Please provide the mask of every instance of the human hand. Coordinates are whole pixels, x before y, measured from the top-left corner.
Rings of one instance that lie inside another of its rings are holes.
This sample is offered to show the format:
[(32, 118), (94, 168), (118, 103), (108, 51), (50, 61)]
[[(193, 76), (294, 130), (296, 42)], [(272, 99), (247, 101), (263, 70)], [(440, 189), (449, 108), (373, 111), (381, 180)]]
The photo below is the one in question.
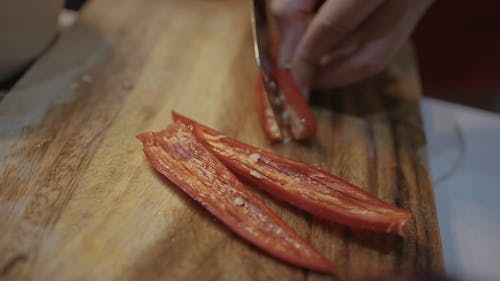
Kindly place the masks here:
[(363, 79), (382, 71), (389, 63), (392, 58), (407, 39), (420, 18), (434, 0), (326, 0), (319, 8), (318, 12), (313, 15), (315, 8), (320, 4), (318, 0), (271, 0), (271, 11), (277, 21), (281, 36), (280, 56), (279, 63), (290, 68), (295, 81), (304, 89), (306, 95), (311, 87), (318, 88), (329, 88), (343, 86)]

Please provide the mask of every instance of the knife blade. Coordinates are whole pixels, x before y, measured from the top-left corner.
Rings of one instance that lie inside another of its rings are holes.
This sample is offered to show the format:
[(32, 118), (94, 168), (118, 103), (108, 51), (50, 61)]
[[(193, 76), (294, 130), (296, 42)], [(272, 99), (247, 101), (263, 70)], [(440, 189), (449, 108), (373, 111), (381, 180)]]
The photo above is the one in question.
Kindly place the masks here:
[(258, 66), (259, 70), (263, 76), (266, 81), (264, 82), (267, 84), (275, 67), (272, 59), (270, 54), (268, 25), (269, 23), (267, 15), (266, 6), (266, 0), (250, 0), (251, 4), (251, 15), (253, 38), (253, 43), (256, 61)]

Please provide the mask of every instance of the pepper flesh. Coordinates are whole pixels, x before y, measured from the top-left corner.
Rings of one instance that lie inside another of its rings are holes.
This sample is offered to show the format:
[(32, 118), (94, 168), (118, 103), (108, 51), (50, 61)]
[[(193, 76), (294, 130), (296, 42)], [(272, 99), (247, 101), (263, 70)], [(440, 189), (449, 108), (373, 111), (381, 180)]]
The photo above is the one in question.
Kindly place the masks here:
[(411, 212), (398, 208), (379, 199), (360, 188), (319, 168), (274, 154), (248, 145), (223, 135), (216, 131), (177, 113), (173, 112), (174, 120), (182, 122), (192, 128), (196, 136), (208, 148), (231, 170), (255, 184), (260, 188), (277, 198), (287, 202), (316, 216), (355, 228), (367, 229), (379, 232), (395, 233), (402, 235), (405, 226), (412, 216)]
[(303, 140), (312, 138), (316, 131), (316, 125), (314, 117), (300, 89), (293, 79), (288, 69), (283, 68), (279, 68), (274, 71), (274, 76), (280, 88), (284, 95), (285, 99), (283, 102), (283, 112), (288, 115), (286, 118), (282, 116), (283, 125), (288, 127), (288, 128), (294, 140)]
[(324, 272), (334, 272), (334, 267), (328, 260), (279, 218), (257, 197), (245, 189), (242, 183), (199, 141), (195, 137), (192, 131), (183, 124), (178, 122), (170, 125), (166, 130), (159, 132), (149, 132), (138, 135), (137, 138), (142, 141), (144, 153), (154, 167), (158, 171), (179, 187), (225, 224), (238, 235), (274, 256), (295, 265), (317, 271)]
[[(289, 70), (275, 63), (275, 67), (270, 75), (268, 85), (273, 89), (266, 89), (263, 76), (259, 71), (257, 81), (258, 110), (260, 118), (261, 126), (269, 142), (287, 142), (291, 139), (298, 140), (306, 140), (311, 138), (315, 135), (316, 129), (316, 125), (314, 117), (303, 94), (291, 75)], [(270, 38), (270, 44), (269, 51), (272, 61), (277, 62), (278, 58), (279, 41), (275, 38)]]
[(263, 81), (264, 77), (259, 73), (257, 83), (258, 108), (261, 125), (269, 142), (277, 142), (281, 141), (286, 142), (290, 138), (297, 140), (304, 140), (312, 138), (316, 131), (316, 126), (314, 117), (308, 106), (306, 101), (299, 88), (294, 81), (288, 69), (278, 68), (273, 71), (269, 86), (273, 88), (273, 94), (271, 94), (265, 86)]
[(279, 120), (275, 113), (270, 101), (269, 96), (266, 90), (264, 84), (263, 79), (260, 75), (257, 79), (257, 94), (259, 110), (259, 118), (263, 129), (267, 139), (271, 142), (277, 142), (282, 141), (283, 137), (280, 125), (278, 120)]

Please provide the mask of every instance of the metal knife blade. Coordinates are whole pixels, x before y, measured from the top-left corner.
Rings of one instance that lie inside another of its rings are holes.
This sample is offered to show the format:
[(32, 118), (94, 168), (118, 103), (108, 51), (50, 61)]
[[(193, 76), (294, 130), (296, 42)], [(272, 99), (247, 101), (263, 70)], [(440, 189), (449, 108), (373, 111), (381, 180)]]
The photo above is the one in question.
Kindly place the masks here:
[(266, 0), (250, 0), (251, 4), (251, 14), (253, 37), (254, 49), (257, 65), (265, 81), (269, 79), (274, 68), (274, 64), (270, 55), (269, 48), (269, 42), (268, 21), (266, 7)]

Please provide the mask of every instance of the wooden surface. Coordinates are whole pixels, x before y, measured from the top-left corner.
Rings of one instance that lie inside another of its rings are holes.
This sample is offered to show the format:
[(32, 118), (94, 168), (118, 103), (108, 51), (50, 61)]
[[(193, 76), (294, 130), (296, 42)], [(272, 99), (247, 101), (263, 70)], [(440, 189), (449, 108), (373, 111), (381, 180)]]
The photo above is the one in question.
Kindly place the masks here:
[(414, 217), (406, 238), (350, 230), (341, 226), (319, 220), (261, 194), (272, 209), (335, 263), (339, 269), (338, 278), (350, 279), (402, 271), (444, 270), (433, 195), (428, 172), (423, 131), (418, 105), (419, 83), (411, 51), (405, 48), (388, 72), (368, 82), (335, 92), (314, 94), (311, 101), (318, 121), (319, 132), (316, 138), (307, 145), (267, 146), (258, 124), (254, 92), (256, 69), (252, 51), (247, 1), (120, 1), (102, 0), (92, 2), (87, 6), (79, 23), (61, 36), (55, 44), (26, 74), (0, 103), (0, 280), (327, 280), (336, 278), (294, 268), (272, 258), (237, 238), (199, 206), (155, 172), (144, 157), (141, 144), (134, 138), (139, 132), (162, 129), (171, 121), (170, 110), (175, 109), (242, 141), (320, 166), (361, 186), (385, 200), (412, 210)]

